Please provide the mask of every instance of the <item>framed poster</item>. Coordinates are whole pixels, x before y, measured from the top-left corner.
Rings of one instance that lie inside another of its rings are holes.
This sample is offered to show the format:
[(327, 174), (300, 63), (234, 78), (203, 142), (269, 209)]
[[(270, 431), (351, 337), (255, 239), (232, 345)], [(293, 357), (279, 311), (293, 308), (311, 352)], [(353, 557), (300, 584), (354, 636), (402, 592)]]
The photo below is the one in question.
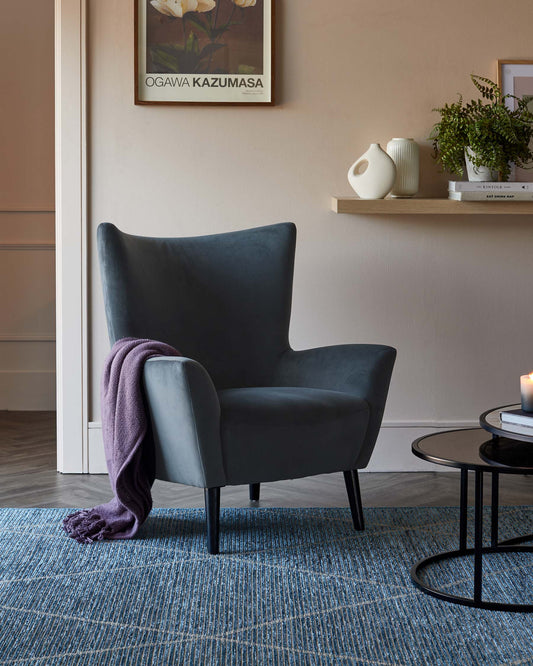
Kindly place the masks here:
[(135, 0), (135, 104), (253, 104), (266, 105), (274, 103), (273, 66), (274, 38), (274, 0)]
[[(533, 60), (498, 60), (498, 84), (504, 95), (509, 94), (521, 99), (525, 98), (528, 103), (529, 110), (533, 113)], [(525, 169), (517, 167), (513, 165), (511, 175), (512, 180), (522, 182), (529, 182), (533, 181), (533, 164), (530, 163), (531, 168)], [(514, 107), (516, 100), (512, 99), (507, 100), (507, 104)]]

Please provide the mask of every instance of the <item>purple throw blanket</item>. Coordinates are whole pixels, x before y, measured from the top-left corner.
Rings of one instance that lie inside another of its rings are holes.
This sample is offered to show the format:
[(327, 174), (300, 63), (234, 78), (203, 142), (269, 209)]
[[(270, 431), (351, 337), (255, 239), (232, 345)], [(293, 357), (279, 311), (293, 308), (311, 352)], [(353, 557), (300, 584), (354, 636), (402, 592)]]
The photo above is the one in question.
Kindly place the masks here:
[(68, 535), (83, 544), (105, 539), (125, 539), (133, 537), (152, 509), (151, 489), (155, 476), (154, 454), (150, 428), (142, 391), (142, 375), (145, 361), (152, 356), (180, 356), (179, 352), (165, 343), (146, 339), (122, 338), (114, 344), (105, 362), (101, 386), (101, 407), (103, 439), (110, 482), (115, 496), (111, 501), (89, 510), (79, 511), (66, 517), (63, 522), (63, 526)]

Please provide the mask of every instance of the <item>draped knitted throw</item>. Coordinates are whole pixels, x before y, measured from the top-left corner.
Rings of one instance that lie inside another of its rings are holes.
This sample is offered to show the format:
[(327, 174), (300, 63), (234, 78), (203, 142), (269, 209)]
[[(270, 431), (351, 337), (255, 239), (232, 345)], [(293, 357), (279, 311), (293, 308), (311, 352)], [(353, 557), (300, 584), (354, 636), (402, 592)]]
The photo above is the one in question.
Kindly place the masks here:
[(111, 501), (88, 510), (79, 511), (66, 517), (63, 521), (63, 527), (68, 535), (82, 544), (104, 539), (127, 539), (133, 537), (152, 509), (151, 489), (155, 476), (154, 448), (142, 388), (142, 375), (145, 361), (154, 356), (180, 356), (179, 352), (165, 343), (146, 339), (122, 338), (114, 344), (105, 362), (101, 385), (101, 408), (103, 440), (109, 477), (114, 496)]

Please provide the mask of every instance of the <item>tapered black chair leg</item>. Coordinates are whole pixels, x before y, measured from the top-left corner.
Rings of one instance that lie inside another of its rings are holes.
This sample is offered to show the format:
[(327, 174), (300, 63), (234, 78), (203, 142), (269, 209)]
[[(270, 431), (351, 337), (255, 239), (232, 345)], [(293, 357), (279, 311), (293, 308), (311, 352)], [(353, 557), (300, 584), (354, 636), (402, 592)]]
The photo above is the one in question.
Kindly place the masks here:
[(260, 497), (260, 483), (254, 483), (249, 485), (249, 497), (250, 501), (259, 501)]
[(356, 470), (344, 471), (344, 476), (354, 528), (359, 531), (364, 530), (364, 520), (358, 475), (358, 471)]
[(214, 488), (205, 488), (204, 490), (207, 532), (207, 542), (208, 552), (211, 554), (219, 554), (219, 527), (220, 505), (220, 490), (219, 486)]

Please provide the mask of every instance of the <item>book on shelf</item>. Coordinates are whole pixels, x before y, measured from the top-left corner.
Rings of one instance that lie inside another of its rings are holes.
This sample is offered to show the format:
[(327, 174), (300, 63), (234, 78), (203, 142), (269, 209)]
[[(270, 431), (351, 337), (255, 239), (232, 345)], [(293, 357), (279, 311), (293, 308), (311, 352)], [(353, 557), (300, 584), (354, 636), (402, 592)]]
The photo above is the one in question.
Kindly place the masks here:
[(504, 191), (488, 191), (464, 191), (460, 192), (448, 191), (449, 199), (457, 201), (533, 201), (533, 191), (518, 191), (514, 192)]
[(502, 410), (500, 413), (500, 418), (503, 424), (510, 424), (531, 427), (533, 430), (533, 413), (529, 412), (526, 412), (521, 409), (516, 409), (512, 410)]
[(533, 182), (488, 182), (454, 181), (449, 181), (448, 192), (490, 192), (494, 191), (501, 192), (533, 192)]

